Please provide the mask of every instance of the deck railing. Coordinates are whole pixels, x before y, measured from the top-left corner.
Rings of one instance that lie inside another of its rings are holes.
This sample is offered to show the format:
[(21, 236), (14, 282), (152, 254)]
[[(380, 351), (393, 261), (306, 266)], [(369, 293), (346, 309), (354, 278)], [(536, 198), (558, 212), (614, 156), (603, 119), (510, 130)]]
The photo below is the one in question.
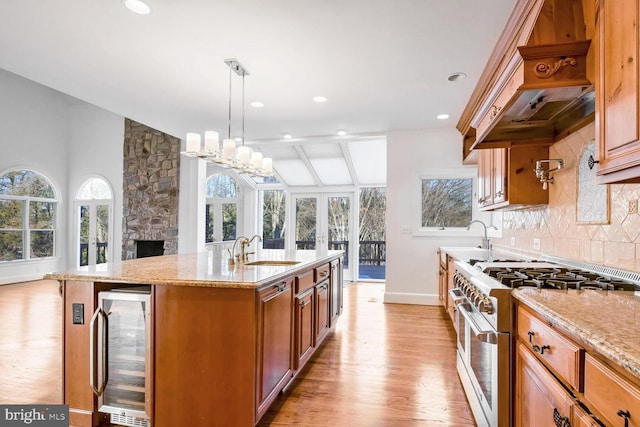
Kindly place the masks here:
[[(101, 264), (107, 262), (107, 254), (108, 242), (100, 242), (96, 244), (97, 249), (96, 260), (96, 264)], [(89, 253), (89, 243), (80, 243), (80, 266), (84, 266), (88, 265)]]

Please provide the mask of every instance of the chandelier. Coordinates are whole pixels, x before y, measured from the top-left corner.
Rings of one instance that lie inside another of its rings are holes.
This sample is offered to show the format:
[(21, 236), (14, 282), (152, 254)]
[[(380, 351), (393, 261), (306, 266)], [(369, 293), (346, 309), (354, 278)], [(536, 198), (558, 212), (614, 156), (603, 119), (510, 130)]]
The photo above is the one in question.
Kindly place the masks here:
[[(224, 168), (230, 168), (240, 173), (264, 178), (273, 177), (273, 163), (271, 158), (263, 157), (262, 153), (253, 151), (250, 147), (244, 146), (244, 79), (250, 73), (234, 58), (224, 60), (229, 68), (228, 128), (227, 138), (222, 141), (222, 148), (220, 148), (219, 135), (217, 131), (205, 131), (204, 138), (204, 148), (202, 144), (201, 134), (190, 132), (186, 134), (186, 151), (180, 153), (188, 157), (199, 158), (218, 165)], [(231, 138), (232, 77), (232, 71), (242, 78), (242, 145), (236, 148), (236, 140)]]

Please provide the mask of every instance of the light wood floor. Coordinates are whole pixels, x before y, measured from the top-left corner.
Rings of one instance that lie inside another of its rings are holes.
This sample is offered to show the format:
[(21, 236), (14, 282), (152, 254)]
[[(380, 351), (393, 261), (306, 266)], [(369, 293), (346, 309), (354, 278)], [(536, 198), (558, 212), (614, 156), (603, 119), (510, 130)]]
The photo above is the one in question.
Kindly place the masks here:
[[(345, 289), (345, 310), (335, 329), (298, 377), (277, 400), (259, 423), (259, 427), (288, 425), (303, 426), (349, 426), (353, 427), (412, 426), (476, 426), (455, 369), (455, 337), (453, 328), (440, 307), (382, 304), (384, 289), (382, 284), (348, 284)], [(61, 304), (56, 281), (41, 281), (0, 287), (0, 403), (61, 403)]]

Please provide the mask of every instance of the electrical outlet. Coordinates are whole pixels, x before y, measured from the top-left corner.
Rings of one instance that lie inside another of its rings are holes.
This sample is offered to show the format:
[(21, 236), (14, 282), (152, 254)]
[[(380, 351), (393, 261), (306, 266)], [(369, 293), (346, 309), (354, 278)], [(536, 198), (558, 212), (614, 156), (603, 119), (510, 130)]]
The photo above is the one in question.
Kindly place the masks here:
[(412, 232), (412, 227), (410, 226), (402, 226), (401, 229), (401, 233), (404, 234), (411, 234)]
[(638, 200), (636, 199), (632, 200), (629, 200), (628, 209), (628, 213), (632, 214), (637, 213), (638, 213)]
[(536, 238), (534, 238), (533, 241), (533, 249), (536, 250), (540, 250), (540, 239)]
[(84, 304), (80, 303), (72, 303), (72, 323), (75, 324), (80, 324), (80, 325), (84, 324)]
[(510, 242), (511, 246), (515, 246), (516, 244), (516, 239), (515, 237), (511, 237), (510, 240)]

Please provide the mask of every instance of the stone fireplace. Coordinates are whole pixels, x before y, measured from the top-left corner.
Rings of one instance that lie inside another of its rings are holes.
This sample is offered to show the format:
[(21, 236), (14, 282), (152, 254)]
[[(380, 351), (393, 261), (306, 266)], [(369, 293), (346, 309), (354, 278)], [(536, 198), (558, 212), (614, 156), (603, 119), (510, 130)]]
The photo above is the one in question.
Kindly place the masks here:
[[(176, 254), (178, 246), (178, 208), (180, 139), (161, 132), (129, 119), (125, 119), (123, 185), (123, 246), (122, 255), (123, 259), (137, 258), (139, 242), (155, 242), (140, 244), (150, 248), (155, 255)], [(159, 253), (158, 245), (162, 245), (162, 253)]]

